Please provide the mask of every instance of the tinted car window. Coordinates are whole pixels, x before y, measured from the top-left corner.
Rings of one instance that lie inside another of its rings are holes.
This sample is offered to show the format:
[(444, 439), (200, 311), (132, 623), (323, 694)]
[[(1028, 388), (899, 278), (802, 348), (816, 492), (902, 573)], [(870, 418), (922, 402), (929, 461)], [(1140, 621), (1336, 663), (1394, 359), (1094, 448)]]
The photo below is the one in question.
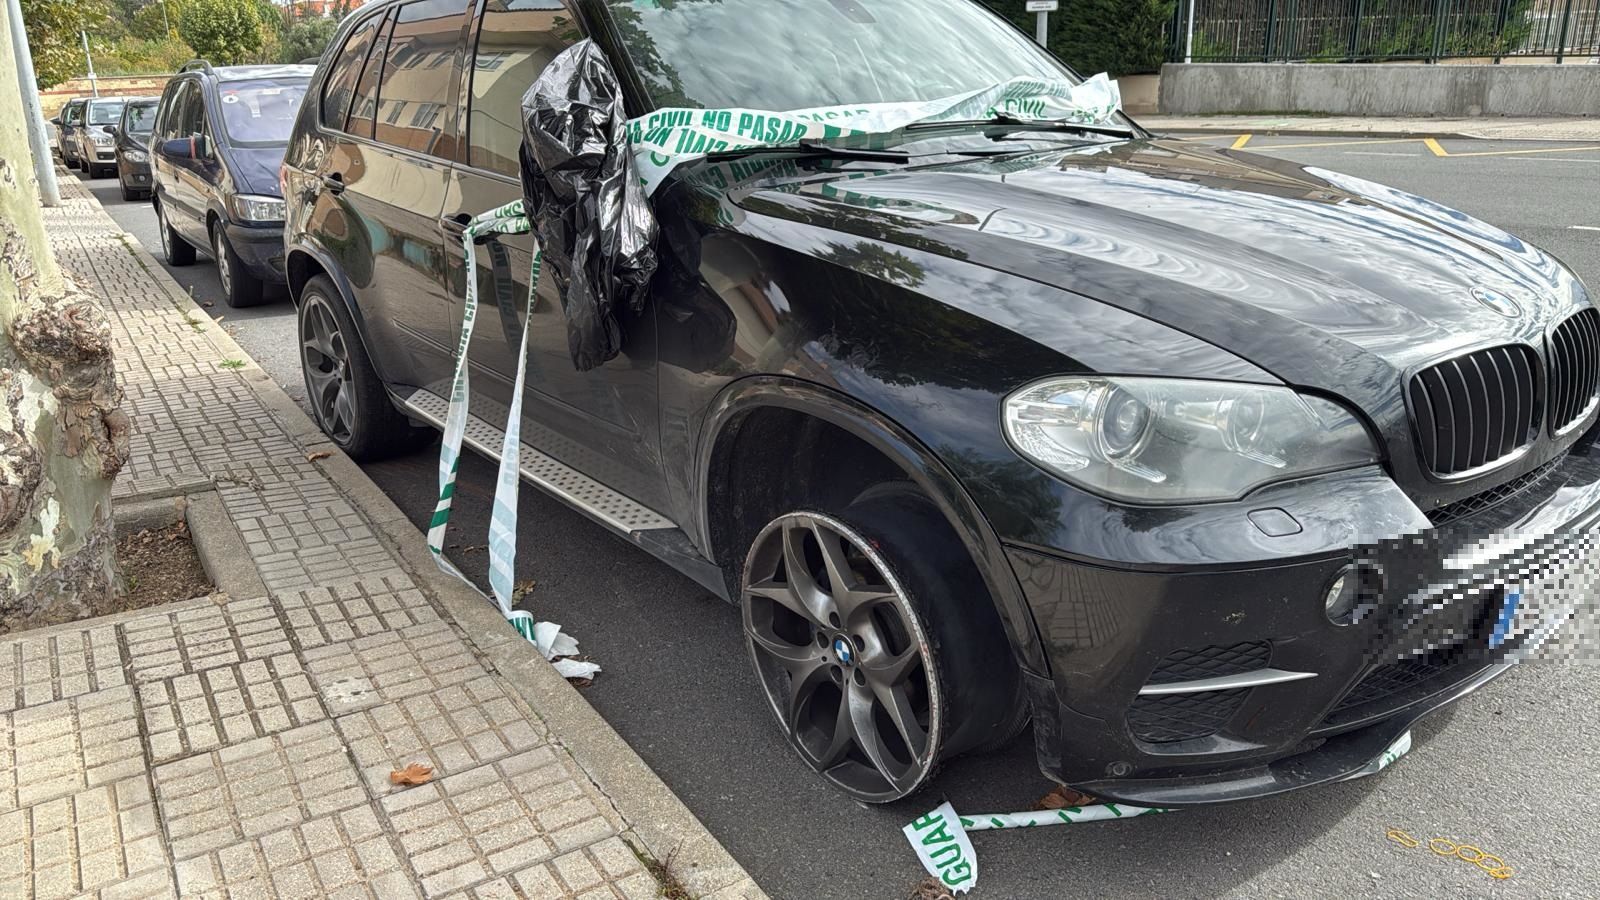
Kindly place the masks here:
[[(974, 90), (1016, 77), (1071, 78), (1071, 73), (1016, 30), (972, 0), (721, 0), (717, 2), (640, 3), (634, 0), (607, 0), (628, 52), (657, 105), (664, 106), (790, 110), (847, 104), (928, 100)], [(827, 38), (797, 45), (795, 35), (821, 35)]]
[(377, 110), (379, 77), (382, 73), (393, 28), (393, 18), (389, 17), (382, 27), (375, 46), (369, 54), (351, 102), (351, 108), (346, 128), (350, 133), (370, 138), (373, 133), (373, 122)]
[(379, 87), (376, 139), (386, 144), (446, 156), (454, 155), (451, 66), (457, 49), (465, 11), (463, 0), (424, 0), (399, 6)]
[(518, 171), (518, 153), (522, 136), (520, 106), (522, 95), (554, 57), (582, 37), (560, 0), (486, 0), (472, 71), (468, 135), (470, 165), (514, 176)]
[(112, 101), (113, 102), (98, 102), (91, 104), (88, 108), (88, 124), (97, 126), (114, 124), (119, 120), (125, 103)]
[(70, 103), (65, 108), (63, 114), (63, 123), (70, 125), (77, 125), (82, 121), (83, 103)]
[(132, 134), (148, 134), (152, 132), (157, 108), (155, 103), (140, 103), (127, 106), (121, 121), (121, 128), (126, 132)]
[(321, 121), (324, 127), (342, 129), (349, 111), (351, 99), (379, 24), (383, 21), (383, 16), (374, 16), (356, 27), (335, 57), (335, 61), (325, 83), (321, 112)]

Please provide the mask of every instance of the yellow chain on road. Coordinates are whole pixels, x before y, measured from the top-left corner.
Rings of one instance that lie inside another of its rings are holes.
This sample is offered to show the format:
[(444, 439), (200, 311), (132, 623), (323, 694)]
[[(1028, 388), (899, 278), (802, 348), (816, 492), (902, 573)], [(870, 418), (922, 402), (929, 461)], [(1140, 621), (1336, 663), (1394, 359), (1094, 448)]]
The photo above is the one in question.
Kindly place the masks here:
[[(1428, 849), (1435, 854), (1443, 857), (1459, 859), (1472, 864), (1496, 880), (1505, 880), (1513, 876), (1515, 870), (1501, 858), (1470, 844), (1458, 844), (1450, 839), (1435, 837), (1425, 842)], [(1423, 845), (1422, 841), (1397, 828), (1389, 828), (1386, 832), (1386, 838), (1403, 847), (1413, 849)]]

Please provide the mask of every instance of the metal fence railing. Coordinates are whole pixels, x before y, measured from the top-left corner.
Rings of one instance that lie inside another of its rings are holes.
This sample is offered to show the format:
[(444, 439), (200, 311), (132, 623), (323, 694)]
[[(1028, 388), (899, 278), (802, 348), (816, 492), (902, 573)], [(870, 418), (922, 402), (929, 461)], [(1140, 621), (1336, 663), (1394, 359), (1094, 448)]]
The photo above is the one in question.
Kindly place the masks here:
[(1168, 60), (1182, 62), (1187, 56), (1195, 62), (1266, 62), (1281, 61), (1326, 62), (1432, 61), (1460, 58), (1481, 58), (1495, 62), (1508, 58), (1547, 59), (1554, 62), (1600, 62), (1600, 0), (1195, 0), (1191, 46), (1188, 0), (1180, 0), (1168, 28)]

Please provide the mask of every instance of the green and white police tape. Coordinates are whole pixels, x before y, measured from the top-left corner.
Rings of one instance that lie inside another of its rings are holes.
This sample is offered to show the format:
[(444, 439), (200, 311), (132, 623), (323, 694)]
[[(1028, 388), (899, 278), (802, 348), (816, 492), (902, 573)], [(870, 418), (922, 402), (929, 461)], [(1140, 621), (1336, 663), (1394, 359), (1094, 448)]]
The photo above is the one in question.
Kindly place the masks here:
[(833, 141), (849, 146), (883, 146), (911, 124), (987, 120), (1002, 116), (1025, 120), (1062, 121), (1083, 124), (1103, 123), (1120, 109), (1119, 85), (1103, 73), (1077, 84), (1066, 80), (1018, 78), (970, 92), (927, 101), (857, 104), (780, 112), (737, 108), (721, 109), (664, 108), (627, 122), (628, 134), (645, 192), (649, 196), (677, 166), (710, 154), (748, 148), (798, 146), (803, 140)]
[[(1051, 810), (960, 816), (948, 801), (905, 826), (902, 831), (927, 872), (954, 894), (967, 893), (977, 885), (978, 865), (975, 851), (968, 834), (975, 831), (1026, 828), (1134, 818), (1173, 811), (1168, 809), (1131, 806), (1111, 803)], [(1381, 772), (1412, 748), (1412, 736), (1408, 731), (1392, 743), (1366, 766), (1344, 779), (1351, 780)]]
[[(536, 621), (530, 613), (512, 608), (520, 482), (520, 413), (526, 376), (528, 330), (542, 266), (543, 249), (536, 244), (532, 259), (526, 312), (511, 403), (505, 426), (490, 522), (489, 550), (490, 568), (489, 579), (494, 601), (512, 626), (543, 653), (564, 677), (591, 677), (600, 667), (593, 663), (557, 658), (576, 654), (578, 643), (552, 623)], [(428, 546), (439, 568), (471, 584), (445, 557), (443, 548), (452, 508), (470, 402), (469, 351), (479, 308), (475, 240), (484, 235), (530, 233), (531, 225), (520, 199), (475, 217), (464, 232), (466, 294), (439, 463), (439, 497), (428, 534)]]

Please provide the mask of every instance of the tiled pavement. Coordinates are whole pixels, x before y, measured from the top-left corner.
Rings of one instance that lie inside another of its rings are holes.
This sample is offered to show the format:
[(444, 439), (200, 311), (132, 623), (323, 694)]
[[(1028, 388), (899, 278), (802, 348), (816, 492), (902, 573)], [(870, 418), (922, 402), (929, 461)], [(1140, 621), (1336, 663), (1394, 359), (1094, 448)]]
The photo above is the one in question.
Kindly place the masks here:
[[(52, 243), (62, 264), (109, 307), (128, 410), (135, 421), (134, 456), (116, 486), (120, 501), (216, 488), (270, 596), (202, 598), (168, 607), (0, 638), (0, 897), (525, 897), (640, 898), (657, 896), (657, 882), (640, 861), (632, 827), (541, 719), (493, 668), (345, 495), (315, 466), (208, 335), (209, 325), (169, 279), (154, 272), (75, 179), (63, 179), (67, 203), (45, 214)], [(389, 771), (416, 762), (436, 769), (434, 782), (404, 789), (390, 785)], [(760, 897), (746, 876), (717, 891), (717, 897)]]

